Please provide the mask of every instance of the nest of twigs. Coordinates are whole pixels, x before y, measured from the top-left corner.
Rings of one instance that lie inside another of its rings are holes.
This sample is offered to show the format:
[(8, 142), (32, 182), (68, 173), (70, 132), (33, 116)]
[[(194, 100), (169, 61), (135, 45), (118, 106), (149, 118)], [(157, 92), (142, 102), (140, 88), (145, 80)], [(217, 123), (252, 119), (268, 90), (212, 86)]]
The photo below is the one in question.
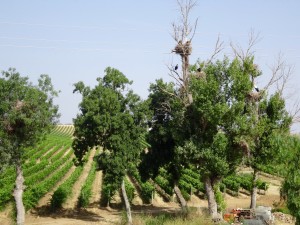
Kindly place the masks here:
[(260, 100), (261, 98), (261, 93), (259, 92), (250, 92), (252, 93), (248, 93), (247, 96), (247, 100), (252, 102), (256, 102)]
[(191, 55), (192, 50), (191, 43), (192, 42), (188, 41), (184, 43), (181, 42), (183, 41), (179, 41), (177, 45), (176, 45), (174, 50), (173, 50), (176, 54), (185, 55)]
[(204, 79), (205, 80), (206, 79), (206, 75), (204, 71), (203, 73), (201, 70), (201, 72), (197, 72), (195, 73), (195, 77), (199, 79)]

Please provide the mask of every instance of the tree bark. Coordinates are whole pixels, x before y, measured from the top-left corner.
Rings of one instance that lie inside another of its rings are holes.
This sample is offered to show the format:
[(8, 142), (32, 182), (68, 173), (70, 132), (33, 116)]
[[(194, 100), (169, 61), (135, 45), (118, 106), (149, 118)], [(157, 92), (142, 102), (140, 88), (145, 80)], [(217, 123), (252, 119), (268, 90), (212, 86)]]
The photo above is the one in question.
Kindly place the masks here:
[(126, 209), (128, 224), (131, 225), (132, 225), (132, 218), (130, 204), (128, 200), (128, 198), (126, 192), (124, 179), (123, 179), (121, 187), (122, 191), (122, 193), (124, 200)]
[(213, 187), (211, 179), (208, 176), (205, 180), (205, 185), (206, 193), (208, 200), (208, 206), (209, 212), (212, 217), (213, 221), (218, 221), (220, 220), (220, 216), (217, 210), (217, 204)]
[(24, 179), (22, 169), (20, 160), (18, 160), (16, 164), (16, 173), (17, 175), (15, 185), (14, 193), (13, 193), (15, 200), (16, 204), (17, 218), (17, 225), (23, 225), (25, 222), (25, 209), (23, 203), (23, 198), (22, 200), (23, 193), (25, 188), (23, 184), (24, 183)]
[(189, 105), (193, 103), (193, 97), (191, 93), (189, 93), (189, 61), (189, 55), (184, 55), (186, 54), (182, 55), (181, 54), (182, 62), (183, 80), (183, 84), (184, 94), (187, 99)]
[(251, 193), (251, 202), (250, 207), (251, 209), (255, 209), (256, 207), (257, 191), (257, 185), (258, 175), (258, 171), (255, 169), (254, 168), (253, 179), (252, 183), (253, 187)]
[(182, 195), (181, 191), (180, 190), (177, 185), (178, 184), (175, 184), (174, 189), (174, 191), (180, 203), (181, 207), (184, 212), (187, 211), (187, 203), (183, 196)]

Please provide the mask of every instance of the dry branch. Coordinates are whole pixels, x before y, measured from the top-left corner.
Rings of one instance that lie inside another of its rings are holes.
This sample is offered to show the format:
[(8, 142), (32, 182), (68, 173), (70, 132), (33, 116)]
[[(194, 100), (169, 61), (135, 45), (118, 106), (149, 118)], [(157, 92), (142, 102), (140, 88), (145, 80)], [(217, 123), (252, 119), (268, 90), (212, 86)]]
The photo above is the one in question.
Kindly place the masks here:
[(219, 54), (222, 50), (223, 52), (224, 46), (224, 42), (220, 40), (220, 35), (218, 35), (218, 38), (215, 45), (214, 51), (210, 58), (207, 62), (207, 64), (209, 64), (214, 60), (215, 56)]
[(238, 44), (230, 43), (231, 49), (232, 49), (235, 56), (236, 57), (243, 61), (248, 57), (253, 55), (255, 51), (251, 49), (261, 40), (259, 33), (255, 33), (254, 30), (251, 30), (248, 36), (249, 36), (248, 46), (247, 47), (246, 51)]

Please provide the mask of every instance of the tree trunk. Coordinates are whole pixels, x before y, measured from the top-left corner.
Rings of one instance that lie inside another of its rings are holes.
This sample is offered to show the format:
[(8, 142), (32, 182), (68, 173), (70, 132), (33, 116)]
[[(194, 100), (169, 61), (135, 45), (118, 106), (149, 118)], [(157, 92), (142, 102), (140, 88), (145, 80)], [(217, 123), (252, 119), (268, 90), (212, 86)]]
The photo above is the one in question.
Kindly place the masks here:
[(184, 94), (187, 99), (189, 105), (192, 104), (193, 100), (192, 94), (190, 93), (189, 92), (189, 55), (183, 54), (185, 55), (181, 55), (182, 60), (182, 64), (183, 80), (183, 84)]
[(15, 200), (16, 204), (17, 218), (17, 225), (23, 225), (25, 222), (25, 209), (23, 203), (22, 197), (23, 195), (24, 187), (23, 182), (24, 184), (24, 179), (22, 169), (20, 160), (18, 160), (16, 164), (16, 173), (17, 175), (15, 185), (14, 193), (13, 193)]
[(174, 189), (174, 191), (180, 203), (181, 207), (184, 212), (187, 211), (187, 205), (186, 201), (182, 195), (182, 194), (180, 190), (177, 185), (178, 184), (175, 184)]
[(251, 193), (251, 202), (250, 207), (251, 209), (255, 209), (256, 208), (257, 188), (258, 172), (256, 169), (254, 169), (253, 178), (252, 184), (253, 186)]
[(212, 217), (213, 221), (217, 221), (220, 220), (220, 216), (217, 210), (217, 203), (215, 197), (215, 195), (211, 179), (208, 176), (205, 180), (205, 185), (206, 193), (208, 200), (208, 206), (209, 212)]
[(132, 225), (132, 218), (130, 204), (128, 200), (128, 198), (126, 192), (124, 179), (123, 179), (121, 187), (122, 191), (122, 194), (124, 199), (126, 210), (128, 222), (129, 225)]

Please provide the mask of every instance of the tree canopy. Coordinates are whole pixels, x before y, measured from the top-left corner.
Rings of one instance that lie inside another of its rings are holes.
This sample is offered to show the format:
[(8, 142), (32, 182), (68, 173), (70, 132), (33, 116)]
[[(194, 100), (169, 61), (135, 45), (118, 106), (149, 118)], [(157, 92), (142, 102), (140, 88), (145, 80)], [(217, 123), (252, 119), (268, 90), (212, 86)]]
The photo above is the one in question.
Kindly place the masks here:
[(19, 73), (17, 73), (15, 69), (10, 69), (2, 73), (2, 78), (0, 78), (0, 97), (1, 101), (0, 110), (0, 122), (1, 126), (0, 135), (1, 147), (4, 150), (0, 152), (6, 157), (0, 158), (7, 163), (12, 164), (21, 159), (23, 152), (26, 148), (34, 146), (48, 132), (57, 121), (58, 116), (58, 107), (53, 104), (53, 98), (58, 94), (53, 88), (50, 77), (46, 75), (41, 75), (37, 86), (30, 83), (27, 77), (21, 77)]
[(285, 141), (285, 147), (291, 151), (294, 152), (293, 157), (288, 160), (288, 166), (287, 164), (288, 171), (282, 186), (282, 191), (287, 203), (287, 206), (291, 213), (296, 219), (296, 225), (300, 225), (300, 172), (299, 168), (300, 160), (300, 138), (295, 136), (291, 136), (293, 137), (288, 137)]
[(102, 198), (107, 202), (120, 187), (129, 166), (131, 164), (137, 165), (141, 151), (144, 149), (141, 140), (146, 130), (145, 117), (145, 113), (147, 109), (145, 104), (138, 95), (134, 94), (129, 88), (130, 82), (125, 75), (116, 69), (108, 67), (103, 78), (97, 78), (98, 84), (92, 89), (86, 86), (81, 82), (76, 83), (74, 92), (79, 91), (83, 97), (80, 107), (81, 112), (74, 121), (75, 130), (74, 137), (73, 146), (76, 156), (80, 163), (84, 155), (90, 148), (103, 146), (103, 150), (98, 158), (99, 166), (104, 172), (104, 183), (108, 185), (103, 186)]
[(53, 103), (53, 99), (57, 94), (53, 87), (50, 77), (46, 75), (41, 75), (37, 85), (33, 85), (28, 79), (27, 77), (23, 77), (14, 69), (9, 69), (8, 71), (4, 71), (0, 80), (0, 103), (0, 145), (1, 154), (0, 169), (5, 165), (12, 165), (16, 167), (17, 175), (14, 196), (16, 201), (17, 217), (17, 224), (23, 224), (25, 219), (25, 212), (22, 199), (24, 188), (23, 184), (24, 180), (21, 166), (23, 158), (22, 157), (26, 149), (30, 147), (34, 147), (50, 130), (53, 124), (55, 124), (59, 115), (58, 112), (58, 107)]

